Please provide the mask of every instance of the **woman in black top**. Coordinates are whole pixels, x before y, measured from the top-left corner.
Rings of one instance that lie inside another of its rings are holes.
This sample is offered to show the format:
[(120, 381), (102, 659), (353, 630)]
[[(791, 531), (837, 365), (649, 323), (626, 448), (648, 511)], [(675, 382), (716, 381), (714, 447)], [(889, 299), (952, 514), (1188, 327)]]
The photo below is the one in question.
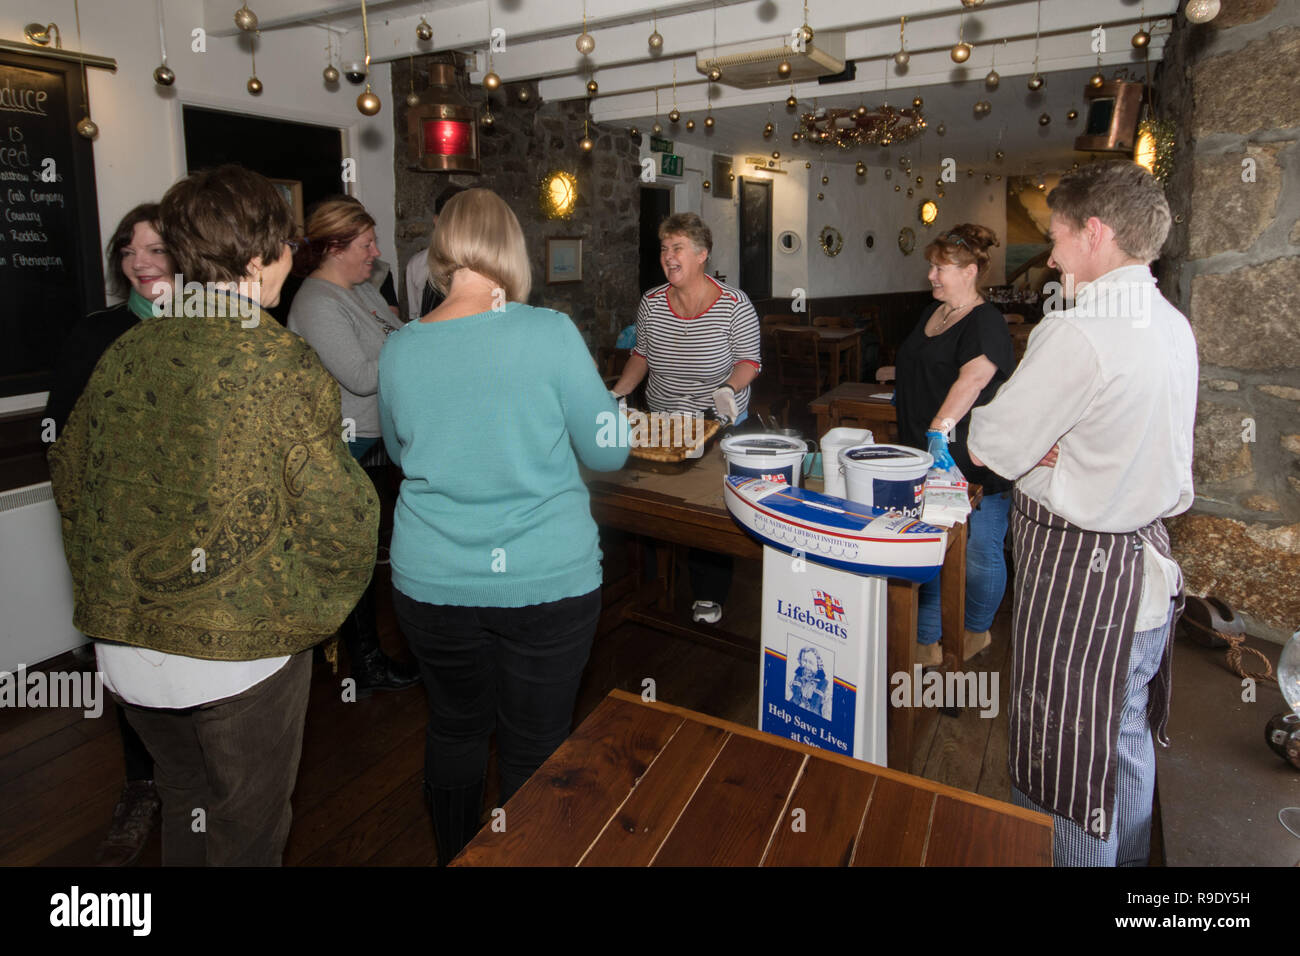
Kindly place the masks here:
[[(989, 263), (989, 249), (999, 244), (995, 233), (979, 224), (963, 224), (938, 237), (925, 251), (931, 266), (928, 277), (936, 300), (898, 351), (896, 365), (896, 399), (900, 442), (929, 450), (941, 468), (955, 463), (969, 481), (984, 486), (982, 505), (970, 515), (967, 541), (966, 657), (972, 656), (990, 644), (989, 629), (1005, 591), (1006, 573), (1003, 551), (1010, 500), (1010, 482), (970, 462), (966, 442), (971, 408), (988, 403), (1015, 368), (1012, 343), (1003, 315), (981, 297), (977, 282)], [(937, 579), (921, 587), (919, 596), (917, 661), (925, 666), (940, 664), (940, 593)]]
[[(154, 300), (169, 291), (174, 283), (175, 266), (158, 232), (159, 204), (146, 202), (128, 211), (118, 225), (107, 245), (107, 269), (110, 291), (126, 300), (82, 319), (70, 330), (55, 368), (44, 417), (53, 421), (56, 441), (103, 353), (122, 335), (140, 321), (152, 317)], [(161, 804), (154, 782), (154, 760), (120, 705), (114, 704), (123, 745), (126, 782), (114, 812), (110, 830), (96, 852), (95, 863), (102, 866), (130, 866), (140, 854), (159, 815)]]

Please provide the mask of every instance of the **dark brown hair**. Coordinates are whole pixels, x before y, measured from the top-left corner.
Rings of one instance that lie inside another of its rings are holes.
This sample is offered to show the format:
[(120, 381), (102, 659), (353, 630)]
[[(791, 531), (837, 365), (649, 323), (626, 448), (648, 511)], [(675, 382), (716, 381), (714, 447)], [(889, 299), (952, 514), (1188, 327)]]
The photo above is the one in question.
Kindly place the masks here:
[(979, 224), (963, 223), (940, 235), (925, 248), (925, 257), (933, 263), (947, 262), (962, 267), (973, 263), (977, 265), (977, 282), (987, 268), (990, 260), (988, 249), (1000, 245), (997, 235), (989, 228)]
[(283, 253), (282, 243), (293, 235), (294, 225), (290, 208), (269, 180), (257, 173), (234, 164), (198, 171), (178, 181), (167, 191), (160, 204), (161, 234), (184, 279), (203, 283), (237, 281), (245, 277), (249, 261), (258, 256), (266, 264), (277, 261)]
[(1118, 160), (1093, 163), (1062, 175), (1058, 185), (1047, 195), (1047, 204), (1052, 211), (1068, 220), (1075, 232), (1094, 216), (1113, 230), (1120, 251), (1147, 264), (1158, 256), (1170, 229), (1171, 215), (1163, 187), (1158, 179), (1141, 166), (1130, 161)]
[(306, 222), (305, 241), (295, 256), (294, 273), (305, 276), (313, 272), (330, 253), (346, 246), (368, 229), (374, 228), (376, 223), (359, 200), (349, 196), (338, 196), (323, 200), (313, 206)]
[(115, 295), (125, 297), (130, 293), (132, 287), (122, 271), (121, 251), (132, 242), (135, 226), (145, 222), (161, 235), (159, 219), (159, 204), (150, 202), (138, 205), (126, 213), (115, 229), (106, 246), (106, 256), (109, 291)]

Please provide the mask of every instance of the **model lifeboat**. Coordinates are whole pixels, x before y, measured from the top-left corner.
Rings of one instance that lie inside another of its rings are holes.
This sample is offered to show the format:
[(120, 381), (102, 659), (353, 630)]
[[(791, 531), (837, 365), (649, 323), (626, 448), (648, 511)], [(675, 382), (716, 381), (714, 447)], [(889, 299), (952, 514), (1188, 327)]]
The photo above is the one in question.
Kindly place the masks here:
[(741, 476), (725, 476), (724, 495), (728, 510), (741, 527), (763, 544), (807, 560), (852, 573), (899, 578), (924, 583), (935, 577), (942, 565), (947, 542), (945, 531), (905, 515), (792, 486)]

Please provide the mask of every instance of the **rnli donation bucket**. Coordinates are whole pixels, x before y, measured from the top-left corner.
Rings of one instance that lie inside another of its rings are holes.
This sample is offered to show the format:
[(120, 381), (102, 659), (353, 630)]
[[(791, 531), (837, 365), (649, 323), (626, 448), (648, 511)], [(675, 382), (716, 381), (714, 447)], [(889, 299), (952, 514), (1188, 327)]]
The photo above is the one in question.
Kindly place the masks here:
[(932, 456), (926, 452), (900, 445), (871, 444), (852, 447), (841, 451), (839, 457), (847, 488), (845, 496), (848, 500), (896, 511), (919, 518), (922, 510), (925, 475), (934, 462)]
[(800, 486), (804, 458), (809, 449), (807, 441), (786, 436), (769, 434), (750, 434), (727, 437), (721, 443), (721, 449), (727, 461), (728, 474), (779, 482), (795, 487)]

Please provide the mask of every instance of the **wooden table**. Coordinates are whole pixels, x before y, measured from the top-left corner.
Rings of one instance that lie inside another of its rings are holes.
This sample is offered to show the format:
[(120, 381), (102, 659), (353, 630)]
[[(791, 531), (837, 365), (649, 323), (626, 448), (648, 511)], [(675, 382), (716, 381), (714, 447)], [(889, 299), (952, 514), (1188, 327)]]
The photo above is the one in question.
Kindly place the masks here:
[(866, 421), (862, 427), (872, 428), (873, 434), (879, 429), (883, 439), (888, 433), (888, 429), (879, 427), (887, 425), (897, 428), (897, 417), (896, 410), (889, 398), (880, 399), (872, 396), (893, 392), (893, 386), (873, 383), (850, 382), (839, 385), (810, 402), (808, 408), (817, 416), (817, 436), (823, 436), (833, 425), (830, 419), (830, 406), (833, 401), (841, 399), (865, 403), (878, 411), (878, 419)]
[(829, 384), (833, 387), (840, 383), (840, 356), (847, 354), (850, 359), (850, 367), (855, 370), (855, 375), (861, 372), (861, 341), (863, 329), (821, 326), (811, 326), (787, 324), (770, 326), (771, 330), (806, 331), (810, 329), (817, 332), (819, 350), (828, 353), (830, 362), (829, 377)]
[(504, 829), (485, 826), (451, 865), (463, 866), (1051, 866), (1053, 821), (1047, 816), (670, 705), (646, 702), (615, 689), (504, 807)]
[[(671, 617), (670, 545), (684, 545), (742, 558), (761, 559), (763, 548), (737, 525), (724, 505), (722, 482), (726, 464), (716, 443), (690, 471), (677, 475), (660, 475), (628, 468), (616, 473), (591, 473), (587, 476), (593, 516), (598, 524), (660, 541), (657, 582), (648, 589), (641, 584), (639, 569), (606, 589), (601, 631), (626, 619), (669, 632), (739, 650), (757, 661), (760, 647), (759, 635), (735, 635), (721, 628), (690, 625)], [(949, 530), (947, 551), (941, 574), (944, 667), (955, 670), (963, 662), (966, 525), (960, 524)], [(918, 585), (898, 579), (888, 579), (886, 621), (887, 632), (886, 671), (912, 673), (915, 658)], [(914, 708), (887, 708), (888, 763), (893, 768), (907, 768), (910, 764)], [(812, 490), (820, 490), (820, 480), (807, 481)]]

